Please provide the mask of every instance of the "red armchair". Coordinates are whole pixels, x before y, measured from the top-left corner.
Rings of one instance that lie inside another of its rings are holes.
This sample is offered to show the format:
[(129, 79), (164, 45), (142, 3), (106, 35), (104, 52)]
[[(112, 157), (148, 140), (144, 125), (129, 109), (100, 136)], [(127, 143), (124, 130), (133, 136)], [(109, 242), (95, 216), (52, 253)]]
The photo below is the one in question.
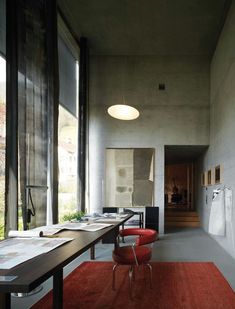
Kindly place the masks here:
[(156, 230), (140, 228), (130, 228), (126, 229), (121, 229), (118, 235), (122, 237), (131, 236), (138, 236), (133, 244), (128, 246), (118, 247), (114, 250), (112, 255), (115, 263), (113, 267), (113, 278), (112, 287), (115, 291), (115, 274), (117, 266), (122, 265), (130, 265), (129, 272), (129, 279), (130, 293), (131, 295), (132, 282), (132, 278), (134, 275), (135, 266), (145, 265), (149, 268), (150, 274), (150, 285), (152, 288), (152, 267), (149, 263), (152, 253), (152, 247), (144, 246), (148, 244), (153, 244), (157, 240), (158, 236)]

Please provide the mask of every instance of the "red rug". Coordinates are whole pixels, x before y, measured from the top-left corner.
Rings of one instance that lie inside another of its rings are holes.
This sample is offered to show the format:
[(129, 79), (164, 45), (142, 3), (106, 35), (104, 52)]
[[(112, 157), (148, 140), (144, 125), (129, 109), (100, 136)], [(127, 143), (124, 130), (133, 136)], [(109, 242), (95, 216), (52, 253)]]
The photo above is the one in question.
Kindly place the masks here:
[[(203, 309), (235, 309), (235, 294), (223, 276), (213, 263), (207, 262), (156, 262), (152, 263), (153, 269), (153, 289), (150, 289), (148, 273), (147, 269), (140, 267), (136, 273), (136, 278), (133, 287), (133, 300), (129, 299), (128, 276), (128, 269), (124, 266), (120, 266), (116, 272), (116, 291), (112, 291), (112, 262), (84, 262), (67, 277), (64, 281), (64, 309), (88, 309), (93, 308), (98, 309), (116, 308), (127, 309), (131, 308), (146, 309), (150, 308), (167, 309), (194, 309), (198, 308)], [(36, 304), (31, 308), (36, 309), (43, 309), (52, 308), (52, 293), (50, 292)]]

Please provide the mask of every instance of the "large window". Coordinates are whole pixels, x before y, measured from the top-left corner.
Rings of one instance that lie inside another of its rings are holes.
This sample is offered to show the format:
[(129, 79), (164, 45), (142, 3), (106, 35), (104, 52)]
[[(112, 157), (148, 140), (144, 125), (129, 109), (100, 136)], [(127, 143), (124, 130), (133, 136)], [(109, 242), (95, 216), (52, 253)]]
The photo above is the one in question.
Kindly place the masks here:
[(78, 209), (78, 60), (77, 62), (78, 52), (75, 47), (75, 52), (71, 50), (71, 41), (66, 40), (59, 35), (58, 42), (59, 68), (60, 88), (59, 100), (60, 102), (59, 110), (58, 131), (58, 142), (59, 176), (59, 193), (58, 200), (59, 220), (61, 220), (64, 215), (74, 212)]
[[(55, 222), (65, 214), (78, 209), (78, 82), (78, 61), (79, 51), (76, 42), (71, 44), (66, 38), (68, 31), (58, 38), (59, 81), (57, 71), (57, 55), (56, 36), (57, 30), (55, 22), (56, 7), (54, 2), (41, 1), (36, 4), (29, 0), (21, 2), (16, 2), (16, 6), (8, 5), (9, 15), (8, 24), (13, 26), (8, 28), (9, 36), (15, 37), (14, 44), (8, 41), (8, 56), (10, 85), (6, 101), (6, 63), (5, 58), (6, 42), (5, 38), (6, 34), (5, 5), (5, 0), (0, 0), (0, 237), (3, 237), (4, 223), (6, 231), (13, 228), (25, 229)], [(45, 13), (53, 17), (48, 24), (45, 19)], [(10, 136), (10, 141), (6, 144), (6, 136)], [(12, 17), (16, 12), (17, 18)], [(59, 193), (57, 186), (59, 179)], [(58, 88), (60, 91), (58, 99)], [(6, 111), (8, 116), (6, 122)]]
[(5, 200), (4, 196), (5, 190), (5, 170), (6, 138), (6, 62), (4, 57), (6, 50), (6, 22), (5, 15), (6, 17), (5, 10), (5, 0), (0, 0), (0, 240), (4, 234), (4, 220)]
[(18, 203), (20, 212), (18, 225), (21, 227), (21, 210), (22, 213), (24, 229), (44, 225), (49, 221), (49, 202), (48, 193), (51, 189), (50, 183), (48, 179), (51, 174), (51, 152), (49, 156), (51, 140), (50, 132), (53, 125), (51, 107), (51, 102), (48, 98), (48, 94), (50, 90), (48, 81), (50, 77), (50, 73), (47, 68), (47, 59), (49, 52), (46, 35), (49, 33), (45, 31), (45, 23), (41, 13), (44, 10), (43, 5), (35, 6), (33, 2), (26, 1), (24, 9), (20, 12), (19, 16), (21, 23), (18, 27), (18, 35), (20, 40), (23, 34), (27, 39), (18, 41), (18, 116), (18, 174), (19, 198)]
[(59, 110), (58, 137), (58, 147), (59, 169), (59, 219), (61, 220), (65, 214), (73, 212), (77, 210), (77, 163), (78, 131), (78, 123), (77, 118), (67, 111), (64, 107), (60, 105)]
[(6, 139), (5, 141), (6, 135), (6, 62), (4, 58), (0, 56), (0, 238), (2, 238), (4, 233), (4, 203), (5, 181), (5, 155), (6, 149), (5, 150), (6, 143)]

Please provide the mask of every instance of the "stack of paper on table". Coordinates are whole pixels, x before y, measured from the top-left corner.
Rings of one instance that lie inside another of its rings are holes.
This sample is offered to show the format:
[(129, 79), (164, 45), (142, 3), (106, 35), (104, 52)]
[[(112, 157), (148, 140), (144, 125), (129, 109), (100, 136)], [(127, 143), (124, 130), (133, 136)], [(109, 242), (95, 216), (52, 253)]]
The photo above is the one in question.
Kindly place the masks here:
[(105, 222), (103, 223), (112, 222), (119, 222), (123, 220), (120, 218), (114, 218), (116, 217), (111, 218), (107, 218), (103, 217), (105, 218), (100, 218), (95, 221), (98, 222)]
[(31, 230), (21, 231), (17, 231), (13, 230), (9, 232), (8, 237), (33, 237), (52, 236), (61, 231), (66, 229), (69, 230), (77, 230), (93, 232), (103, 229), (112, 225), (113, 224), (101, 223), (90, 223), (70, 222), (65, 222), (65, 223), (46, 226), (37, 227), (37, 228)]
[(74, 230), (89, 231), (92, 232), (97, 231), (103, 229), (112, 225), (113, 224), (101, 223), (88, 223), (72, 222), (68, 222), (66, 223), (54, 225), (56, 227), (61, 228), (62, 231), (63, 229)]

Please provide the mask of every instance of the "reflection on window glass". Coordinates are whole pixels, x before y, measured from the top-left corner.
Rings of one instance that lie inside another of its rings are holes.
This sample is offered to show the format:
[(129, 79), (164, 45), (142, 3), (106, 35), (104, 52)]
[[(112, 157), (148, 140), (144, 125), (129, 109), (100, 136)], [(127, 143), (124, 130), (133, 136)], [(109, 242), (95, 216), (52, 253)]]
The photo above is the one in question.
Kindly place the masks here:
[(6, 63), (5, 59), (0, 56), (0, 239), (3, 238), (4, 232), (4, 202), (5, 182), (5, 161), (6, 129)]
[[(65, 215), (68, 215), (78, 210), (77, 196), (78, 186), (77, 172), (78, 138), (78, 64), (76, 42), (71, 41), (71, 38), (64, 37), (62, 38), (59, 34), (58, 39), (58, 49), (59, 71), (59, 100), (60, 104), (59, 109), (58, 132), (58, 149), (59, 171), (59, 189), (58, 202), (59, 220), (61, 221)], [(71, 46), (74, 46), (75, 48), (72, 53)], [(68, 46), (68, 40), (70, 43)]]
[(65, 214), (71, 213), (77, 210), (77, 160), (78, 138), (78, 119), (70, 113), (64, 108), (60, 104), (59, 111), (58, 136), (58, 147), (59, 169), (59, 220), (61, 220)]

